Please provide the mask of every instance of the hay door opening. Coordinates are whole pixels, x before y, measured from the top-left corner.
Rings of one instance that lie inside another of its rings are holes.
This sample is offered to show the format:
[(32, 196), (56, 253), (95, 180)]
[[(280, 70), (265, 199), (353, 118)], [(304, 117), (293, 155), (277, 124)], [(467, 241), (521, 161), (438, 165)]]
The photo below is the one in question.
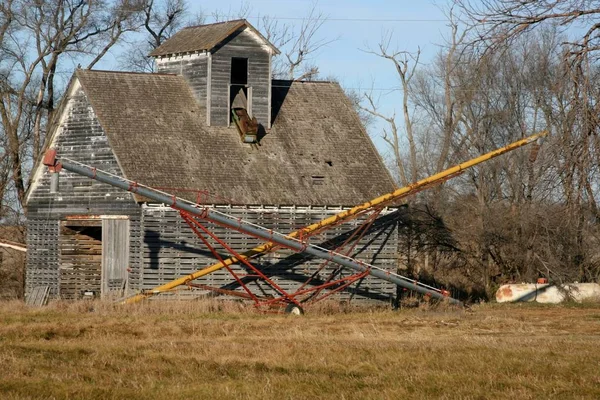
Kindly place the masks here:
[(112, 217), (90, 219), (71, 217), (67, 220), (61, 222), (60, 238), (59, 242), (60, 248), (60, 296), (64, 299), (102, 298), (110, 300), (122, 297), (126, 294), (128, 280), (130, 223), (126, 217)]
[(234, 121), (233, 110), (238, 109), (246, 110), (247, 115), (252, 116), (251, 103), (251, 98), (252, 92), (248, 85), (248, 58), (233, 57), (231, 60), (230, 79), (229, 94), (229, 103), (228, 116), (229, 114), (228, 126)]
[(130, 232), (130, 221), (127, 219), (102, 219), (102, 226), (102, 299), (113, 300), (125, 296), (128, 289), (128, 280)]
[(64, 299), (73, 299), (92, 298), (100, 296), (101, 292), (102, 242), (102, 228), (100, 220), (70, 220), (61, 222), (60, 237), (59, 241), (60, 251), (60, 296)]

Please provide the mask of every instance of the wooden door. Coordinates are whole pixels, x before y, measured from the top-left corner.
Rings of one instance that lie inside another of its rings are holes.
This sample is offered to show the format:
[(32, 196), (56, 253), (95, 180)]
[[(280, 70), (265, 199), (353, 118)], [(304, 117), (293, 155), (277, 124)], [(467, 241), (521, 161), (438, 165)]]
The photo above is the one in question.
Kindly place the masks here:
[(130, 224), (128, 219), (102, 219), (102, 299), (112, 299), (124, 296), (127, 289), (127, 284), (129, 261), (129, 246)]

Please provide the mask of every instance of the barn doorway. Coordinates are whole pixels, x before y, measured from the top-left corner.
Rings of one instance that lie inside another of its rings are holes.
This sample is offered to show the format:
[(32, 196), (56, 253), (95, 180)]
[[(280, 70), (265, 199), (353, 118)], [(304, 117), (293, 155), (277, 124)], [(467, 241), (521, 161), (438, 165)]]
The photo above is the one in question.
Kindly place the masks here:
[(80, 220), (78, 221), (62, 221), (60, 229), (60, 292), (61, 298), (71, 300), (88, 297), (92, 298), (101, 296), (102, 237), (101, 220)]
[(61, 222), (59, 244), (60, 250), (59, 287), (61, 299), (76, 299), (95, 298), (112, 299), (124, 296), (127, 290), (129, 254), (129, 220), (125, 218), (98, 218), (90, 219), (71, 217)]

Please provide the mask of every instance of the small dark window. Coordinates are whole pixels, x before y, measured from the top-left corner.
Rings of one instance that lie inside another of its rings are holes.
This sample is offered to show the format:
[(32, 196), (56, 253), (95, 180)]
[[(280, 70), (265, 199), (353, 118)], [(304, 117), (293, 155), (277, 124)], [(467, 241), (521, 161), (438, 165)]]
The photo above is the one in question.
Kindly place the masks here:
[(325, 181), (325, 177), (324, 176), (320, 176), (315, 175), (311, 176), (313, 185), (324, 185)]
[(232, 58), (231, 65), (231, 84), (244, 85), (248, 83), (248, 58)]

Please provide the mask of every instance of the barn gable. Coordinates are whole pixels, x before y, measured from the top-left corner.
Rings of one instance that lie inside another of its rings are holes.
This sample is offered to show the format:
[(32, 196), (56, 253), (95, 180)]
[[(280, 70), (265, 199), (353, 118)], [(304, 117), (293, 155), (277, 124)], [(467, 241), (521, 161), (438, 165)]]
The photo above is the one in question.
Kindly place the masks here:
[[(61, 153), (62, 157), (88, 164), (116, 175), (124, 176), (118, 160), (111, 147), (109, 139), (76, 75), (70, 85), (57, 113), (57, 120), (54, 120), (45, 148), (54, 147)], [(28, 216), (38, 213), (38, 207), (44, 207), (44, 213), (65, 214), (97, 214), (111, 208), (120, 209), (125, 205), (136, 205), (132, 195), (105, 184), (90, 180), (72, 173), (66, 173), (60, 197), (49, 193), (50, 175), (45, 167), (39, 163), (34, 170), (32, 182), (27, 194), (27, 206)], [(85, 208), (79, 205), (88, 203)], [(50, 210), (45, 208), (51, 204)]]
[[(61, 171), (60, 194), (50, 194), (50, 175), (45, 167), (38, 165), (34, 171), (34, 178), (27, 195), (27, 267), (26, 272), (27, 292), (37, 285), (49, 285), (52, 296), (62, 292), (63, 296), (67, 293), (73, 294), (78, 291), (79, 277), (73, 271), (73, 263), (66, 261), (74, 246), (87, 249), (82, 255), (88, 262), (86, 268), (81, 270), (82, 277), (93, 273), (98, 282), (91, 285), (89, 289), (99, 288), (100, 280), (101, 248), (94, 252), (93, 245), (101, 240), (92, 234), (85, 235), (80, 232), (84, 229), (100, 231), (103, 221), (118, 217), (127, 221), (132, 232), (139, 228), (140, 210), (132, 195), (105, 184), (65, 171)], [(63, 157), (90, 165), (117, 175), (122, 175), (121, 169), (102, 126), (78, 79), (74, 77), (62, 101), (47, 142), (47, 147), (55, 147)], [(132, 257), (128, 257), (128, 265), (133, 269), (129, 280), (131, 285), (137, 285), (140, 278), (139, 260), (136, 249), (139, 244), (134, 242), (131, 246)]]

